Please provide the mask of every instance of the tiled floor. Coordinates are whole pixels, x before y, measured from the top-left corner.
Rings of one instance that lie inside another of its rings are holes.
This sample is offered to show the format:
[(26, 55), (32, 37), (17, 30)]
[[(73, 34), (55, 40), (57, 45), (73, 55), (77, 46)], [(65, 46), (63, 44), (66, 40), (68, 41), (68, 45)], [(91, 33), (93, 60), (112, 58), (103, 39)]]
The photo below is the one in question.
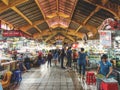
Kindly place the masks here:
[(33, 68), (27, 72), (22, 75), (23, 76), (23, 80), (22, 80), (21, 84), (16, 87), (13, 88), (12, 86), (10, 90), (83, 90), (80, 84), (76, 75), (73, 71), (68, 72), (63, 69), (59, 68), (61, 67), (59, 66), (46, 67), (48, 66), (45, 64), (38, 68)]

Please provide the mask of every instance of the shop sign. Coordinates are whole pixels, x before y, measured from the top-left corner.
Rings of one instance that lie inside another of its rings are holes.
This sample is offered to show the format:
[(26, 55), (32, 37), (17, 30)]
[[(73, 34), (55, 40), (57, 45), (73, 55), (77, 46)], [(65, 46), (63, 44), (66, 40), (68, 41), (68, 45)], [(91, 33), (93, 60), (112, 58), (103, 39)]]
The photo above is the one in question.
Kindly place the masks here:
[(103, 47), (107, 48), (111, 48), (111, 31), (101, 30), (99, 31), (100, 37), (100, 43)]
[(5, 37), (23, 37), (30, 38), (31, 36), (26, 34), (23, 32), (19, 30), (4, 30), (2, 34), (4, 38)]
[(18, 30), (4, 30), (2, 35), (5, 37), (20, 37), (21, 36), (21, 32)]

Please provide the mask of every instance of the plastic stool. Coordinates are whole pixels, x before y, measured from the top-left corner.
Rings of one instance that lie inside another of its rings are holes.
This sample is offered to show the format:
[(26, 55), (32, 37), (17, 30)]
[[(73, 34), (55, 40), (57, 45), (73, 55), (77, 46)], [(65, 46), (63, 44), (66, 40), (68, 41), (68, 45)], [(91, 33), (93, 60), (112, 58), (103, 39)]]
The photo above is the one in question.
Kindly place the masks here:
[(25, 63), (25, 67), (27, 68), (28, 71), (30, 68), (30, 63)]
[(111, 82), (113, 83), (107, 82), (109, 83), (103, 82), (101, 82), (100, 89), (101, 90), (118, 90), (118, 83), (115, 83)]
[(20, 70), (16, 70), (15, 72), (14, 70), (14, 75), (15, 83), (17, 83), (17, 84), (21, 82), (22, 78), (21, 71)]
[(96, 84), (96, 80), (94, 72), (87, 72), (86, 78), (86, 82), (88, 85), (93, 84), (91, 85)]

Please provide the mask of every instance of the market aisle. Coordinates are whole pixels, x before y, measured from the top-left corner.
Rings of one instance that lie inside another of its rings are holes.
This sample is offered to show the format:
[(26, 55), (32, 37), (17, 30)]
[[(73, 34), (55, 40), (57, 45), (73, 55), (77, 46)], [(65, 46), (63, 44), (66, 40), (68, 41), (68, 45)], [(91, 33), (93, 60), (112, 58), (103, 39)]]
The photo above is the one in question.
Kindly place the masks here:
[(72, 72), (67, 72), (59, 67), (58, 65), (57, 67), (53, 66), (48, 68), (47, 67), (46, 65), (42, 65), (41, 68), (33, 68), (29, 71), (25, 73), (21, 76), (23, 76), (23, 79), (20, 85), (20, 86), (17, 87), (13, 89), (12, 87), (11, 90), (82, 90), (81, 85), (79, 84), (77, 76), (71, 71)]

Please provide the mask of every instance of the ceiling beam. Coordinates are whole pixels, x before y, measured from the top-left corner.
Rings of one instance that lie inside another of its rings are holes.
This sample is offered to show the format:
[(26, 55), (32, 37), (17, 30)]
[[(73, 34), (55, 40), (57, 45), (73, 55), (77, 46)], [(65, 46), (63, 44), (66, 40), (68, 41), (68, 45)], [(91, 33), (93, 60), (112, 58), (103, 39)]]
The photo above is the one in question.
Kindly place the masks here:
[(8, 6), (9, 4), (9, 0), (1, 0), (4, 4)]
[[(4, 12), (5, 11), (11, 7), (16, 6), (25, 2), (30, 1), (28, 0), (12, 0), (12, 2), (10, 2), (10, 0), (8, 5), (3, 4), (5, 3), (0, 3), (0, 13)], [(3, 0), (3, 1), (4, 1), (5, 0)]]
[[(23, 18), (32, 26), (33, 24), (21, 11), (14, 6), (15, 7), (11, 7), (11, 9), (15, 11), (17, 13)], [(38, 27), (34, 25), (33, 27), (35, 27), (40, 34), (41, 32), (41, 31)]]
[(83, 34), (79, 32), (78, 33), (74, 33), (75, 30), (73, 30), (69, 29), (67, 33), (69, 35), (75, 36), (81, 39), (83, 38)]
[(67, 38), (73, 42), (75, 42), (75, 39), (74, 38), (70, 36), (65, 34), (66, 33), (61, 33), (63, 36)]
[[(78, 27), (75, 32), (76, 34), (83, 26), (84, 25), (87, 25), (86, 24), (93, 15), (101, 9), (99, 8), (101, 7), (97, 6), (94, 11), (92, 11), (88, 17), (83, 21), (83, 24)], [(89, 29), (88, 28), (88, 30), (89, 30)]]
[(38, 0), (35, 0), (35, 1), (41, 12), (45, 20), (46, 18), (43, 11), (42, 10), (42, 9), (39, 4)]
[(67, 30), (69, 28), (71, 20), (72, 20), (71, 17), (72, 18), (75, 8), (77, 4), (78, 0), (76, 0), (74, 3), (74, 5), (72, 9), (71, 15), (69, 20), (70, 20), (69, 23)]
[(42, 31), (36, 26), (33, 27), (36, 28), (41, 34)]
[(54, 37), (57, 33), (54, 33), (52, 34), (45, 39), (45, 43), (46, 42)]
[(53, 40), (51, 40), (48, 42), (47, 43), (53, 44), (57, 41)]
[(70, 19), (70, 16), (64, 13), (60, 12), (56, 13), (57, 12), (53, 13), (52, 13), (46, 16), (47, 19), (45, 20), (50, 19), (51, 19), (58, 16), (68, 19)]
[(101, 0), (102, 4), (103, 5), (104, 5), (110, 0)]
[[(44, 22), (46, 21), (44, 20), (40, 20), (33, 22), (33, 25), (27, 25), (20, 28), (22, 30), (26, 31)], [(91, 32), (93, 32), (93, 34), (96, 34), (97, 32), (97, 28), (93, 26), (89, 25), (84, 25), (81, 23), (77, 22), (73, 20), (71, 22), (78, 24), (80, 24), (81, 26), (81, 24), (85, 27)], [(42, 33), (45, 33), (43, 32), (47, 30), (43, 30)], [(74, 30), (73, 29), (74, 32), (73, 33), (76, 31)], [(50, 30), (48, 29), (47, 29), (48, 31)], [(63, 28), (62, 26), (61, 28)], [(90, 29), (89, 30), (89, 28), (90, 28)]]
[[(47, 30), (43, 30), (41, 34), (36, 33), (32, 36), (37, 39), (42, 37), (45, 36), (52, 35), (50, 34), (56, 33), (60, 33), (66, 35), (70, 35), (75, 36), (81, 39), (82, 37), (83, 39), (83, 34), (79, 32), (75, 34), (74, 32), (75, 31), (70, 29), (69, 32), (63, 31), (54, 31), (54, 29), (51, 33), (47, 28)], [(72, 41), (74, 41), (73, 39)]]
[[(39, 1), (37, 0), (35, 0), (36, 3), (39, 8), (39, 9), (41, 12), (44, 18), (44, 19), (48, 25), (49, 27), (50, 28), (50, 27), (46, 19), (46, 17), (41, 7), (40, 6)], [(52, 29), (48, 29), (50, 30)]]
[[(56, 35), (57, 35), (57, 32), (53, 32), (52, 34), (53, 35), (49, 34), (45, 41), (46, 42), (51, 39)], [(62, 35), (73, 42), (75, 42), (74, 38), (73, 38), (70, 36), (63, 33), (60, 34)]]
[(57, 12), (58, 14), (59, 10), (59, 0), (56, 0)]
[(14, 6), (15, 7), (11, 7), (12, 11), (13, 10), (23, 18), (31, 25), (32, 25), (32, 23), (21, 11)]
[[(120, 18), (120, 16), (114, 11), (106, 7), (104, 6), (106, 5), (95, 4), (97, 3), (92, 2), (89, 0), (84, 0), (84, 1), (93, 5), (98, 6), (102, 9), (103, 9), (113, 14), (115, 17)], [(107, 2), (107, 1), (106, 0), (106, 2)]]
[[(27, 25), (20, 28), (22, 30), (26, 31), (34, 27), (35, 27), (40, 24), (46, 21), (42, 20), (39, 20), (34, 22), (33, 21), (32, 25)], [(39, 31), (41, 31), (40, 29)]]
[[(98, 33), (97, 32), (97, 28), (94, 26), (88, 24), (84, 25), (82, 24), (84, 23), (80, 23), (76, 21), (72, 20), (71, 22), (78, 24), (82, 25), (81, 26), (86, 28), (86, 29), (94, 34)], [(76, 34), (75, 31), (77, 30), (74, 30), (74, 34)], [(78, 33), (78, 32), (77, 31), (77, 33)]]
[(77, 4), (78, 0), (75, 0), (74, 5), (72, 9), (71, 16), (70, 17), (72, 18), (75, 8)]
[(36, 38), (40, 38), (44, 36), (46, 36), (52, 34), (51, 30), (50, 32), (49, 29), (47, 29), (41, 32), (43, 33), (40, 34), (37, 33), (33, 34), (33, 37)]

